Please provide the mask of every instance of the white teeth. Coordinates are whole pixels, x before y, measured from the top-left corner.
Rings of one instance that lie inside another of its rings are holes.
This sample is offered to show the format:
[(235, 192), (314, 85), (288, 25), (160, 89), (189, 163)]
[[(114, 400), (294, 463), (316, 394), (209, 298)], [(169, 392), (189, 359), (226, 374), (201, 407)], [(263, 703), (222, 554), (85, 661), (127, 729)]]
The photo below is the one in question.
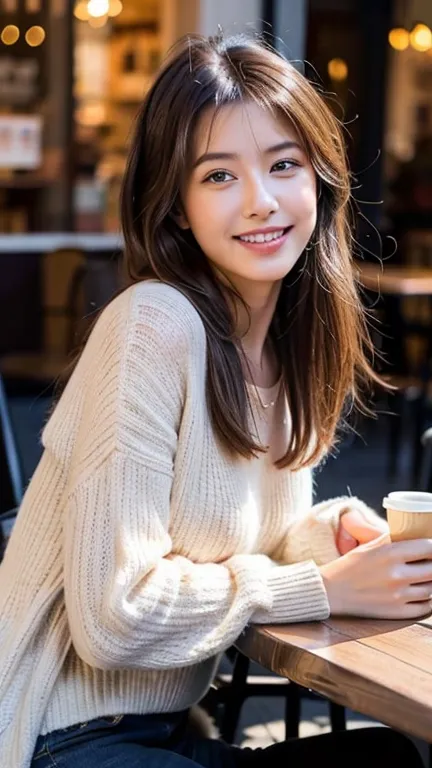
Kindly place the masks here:
[(285, 230), (279, 230), (271, 233), (264, 234), (260, 233), (255, 235), (251, 235), (239, 236), (241, 240), (246, 242), (257, 243), (269, 242), (282, 236)]

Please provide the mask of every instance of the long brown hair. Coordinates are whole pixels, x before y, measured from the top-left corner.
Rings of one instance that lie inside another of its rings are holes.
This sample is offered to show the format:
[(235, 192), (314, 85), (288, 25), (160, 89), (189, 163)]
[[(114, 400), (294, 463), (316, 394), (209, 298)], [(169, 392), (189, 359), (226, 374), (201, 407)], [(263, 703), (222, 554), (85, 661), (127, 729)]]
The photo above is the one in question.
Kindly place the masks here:
[(379, 380), (369, 364), (369, 353), (372, 348), (354, 278), (351, 252), (350, 183), (342, 131), (337, 119), (311, 84), (289, 62), (257, 40), (239, 36), (226, 39), (188, 35), (175, 45), (145, 98), (137, 121), (121, 192), (121, 217), (125, 244), (124, 263), (129, 284), (154, 277), (179, 289), (189, 298), (199, 313), (207, 334), (207, 400), (214, 431), (222, 446), (232, 455), (250, 457), (263, 448), (254, 441), (248, 426), (248, 396), (235, 337), (234, 321), (225, 293), (190, 230), (182, 230), (176, 222), (181, 184), (187, 173), (194, 132), (202, 112), (210, 107), (217, 110), (229, 103), (248, 99), (290, 122), (300, 138), (317, 175), (319, 193), (316, 228), (310, 246), (284, 280), (270, 330), (283, 373), (284, 383), (292, 419), (292, 431), (286, 453), (275, 465), (296, 468), (316, 461), (323, 451), (333, 446), (344, 405), (364, 407), (363, 393), (370, 380)]

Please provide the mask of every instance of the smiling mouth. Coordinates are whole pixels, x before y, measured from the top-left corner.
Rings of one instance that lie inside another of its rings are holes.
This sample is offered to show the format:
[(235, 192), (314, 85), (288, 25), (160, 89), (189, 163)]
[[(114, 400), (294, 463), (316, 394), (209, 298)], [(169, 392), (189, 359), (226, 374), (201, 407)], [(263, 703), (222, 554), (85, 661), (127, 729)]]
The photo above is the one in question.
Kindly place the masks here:
[(261, 233), (246, 235), (233, 236), (234, 238), (243, 242), (256, 243), (266, 243), (271, 242), (278, 239), (282, 237), (292, 228), (292, 224), (290, 226), (283, 228), (272, 231), (274, 232)]

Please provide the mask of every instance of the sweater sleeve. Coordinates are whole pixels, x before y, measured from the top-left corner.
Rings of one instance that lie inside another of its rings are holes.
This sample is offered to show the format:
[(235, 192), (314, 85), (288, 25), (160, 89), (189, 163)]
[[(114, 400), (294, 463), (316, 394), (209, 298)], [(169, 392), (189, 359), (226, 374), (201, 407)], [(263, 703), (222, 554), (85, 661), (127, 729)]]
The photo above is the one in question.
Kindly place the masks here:
[(149, 468), (120, 453), (113, 453), (105, 463), (75, 488), (69, 502), (65, 540), (65, 597), (72, 639), (77, 653), (90, 665), (106, 669), (123, 667), (166, 668), (190, 665), (220, 652), (230, 646), (249, 622), (293, 622), (326, 618), (329, 612), (326, 594), (316, 565), (311, 562), (279, 566), (266, 556), (238, 554), (221, 563), (197, 563), (173, 552), (171, 539), (168, 531), (170, 479), (167, 475)]
[(312, 472), (309, 467), (298, 471), (297, 486), (298, 490), (296, 507), (288, 524), (287, 529), (276, 550), (272, 555), (276, 561), (282, 564), (299, 562), (311, 559), (319, 566), (338, 558), (340, 554), (336, 545), (336, 538), (341, 516), (346, 512), (356, 509), (362, 513), (366, 520), (372, 521), (378, 515), (357, 497), (342, 496), (323, 501), (312, 506)]
[(88, 357), (98, 361), (90, 382), (74, 452), (74, 465), (68, 490), (64, 540), (64, 590), (70, 630), (75, 649), (87, 664), (104, 669), (132, 667), (156, 669), (190, 665), (225, 650), (251, 621), (268, 623), (319, 620), (329, 616), (328, 600), (319, 569), (313, 561), (280, 566), (262, 554), (237, 554), (222, 562), (194, 562), (175, 552), (170, 534), (170, 502), (174, 463), (183, 407), (194, 358), (200, 352), (185, 329), (188, 313), (179, 313), (174, 320), (168, 311), (139, 306), (128, 325), (127, 337), (121, 341), (122, 354), (109, 352), (107, 360), (121, 360), (115, 371), (107, 372), (105, 358), (95, 355)]

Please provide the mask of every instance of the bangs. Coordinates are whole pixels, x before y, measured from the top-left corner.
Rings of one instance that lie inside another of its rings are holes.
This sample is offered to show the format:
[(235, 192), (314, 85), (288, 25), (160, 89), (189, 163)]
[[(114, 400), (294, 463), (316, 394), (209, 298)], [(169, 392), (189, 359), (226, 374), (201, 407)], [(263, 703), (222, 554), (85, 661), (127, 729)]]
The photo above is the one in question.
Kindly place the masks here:
[(293, 130), (298, 138), (301, 148), (309, 159), (313, 158), (313, 148), (307, 140), (307, 128), (302, 120), (298, 118), (299, 107), (292, 109), (291, 105), (296, 98), (286, 87), (282, 89), (280, 81), (274, 80), (270, 89), (262, 72), (250, 71), (250, 67), (234, 67), (234, 63), (230, 61), (230, 73), (223, 67), (215, 68), (213, 82), (208, 82), (206, 88), (207, 92), (206, 96), (190, 118), (185, 134), (186, 149), (182, 173), (183, 179), (191, 168), (194, 160), (196, 138), (200, 123), (204, 116), (212, 113), (208, 129), (206, 151), (208, 151), (215, 123), (221, 112), (227, 107), (241, 104), (245, 105), (252, 104), (269, 114), (277, 121)]

